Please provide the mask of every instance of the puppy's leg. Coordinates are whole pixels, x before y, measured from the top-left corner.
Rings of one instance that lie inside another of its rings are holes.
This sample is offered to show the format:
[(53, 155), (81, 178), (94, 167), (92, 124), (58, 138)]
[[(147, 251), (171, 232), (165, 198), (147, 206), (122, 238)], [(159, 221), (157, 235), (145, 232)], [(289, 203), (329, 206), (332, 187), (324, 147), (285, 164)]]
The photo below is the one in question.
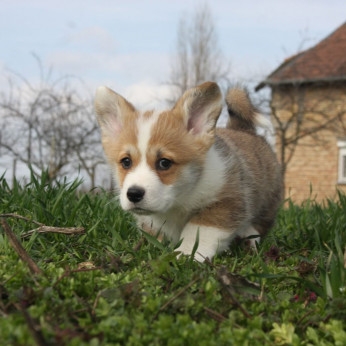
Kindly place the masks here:
[(177, 251), (179, 251), (183, 254), (191, 255), (197, 238), (197, 233), (199, 236), (198, 247), (196, 253), (195, 251), (194, 259), (202, 263), (207, 257), (210, 259), (217, 253), (221, 252), (227, 249), (233, 237), (232, 233), (228, 231), (215, 227), (194, 224), (192, 223), (188, 223), (183, 230), (181, 236), (183, 240)]
[(249, 239), (248, 240), (250, 244), (251, 247), (256, 251), (257, 251), (257, 247), (256, 244), (259, 243), (260, 243), (260, 234), (253, 226), (249, 226), (245, 228), (244, 228), (236, 234), (242, 238), (246, 238), (251, 236), (255, 236), (253, 238)]

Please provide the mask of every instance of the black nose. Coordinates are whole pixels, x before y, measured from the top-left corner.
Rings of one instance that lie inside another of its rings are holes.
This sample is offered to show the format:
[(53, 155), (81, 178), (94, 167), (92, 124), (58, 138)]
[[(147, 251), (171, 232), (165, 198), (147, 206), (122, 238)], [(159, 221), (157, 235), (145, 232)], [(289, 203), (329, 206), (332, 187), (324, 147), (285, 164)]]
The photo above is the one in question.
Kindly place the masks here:
[(131, 202), (136, 203), (140, 202), (143, 198), (145, 193), (145, 190), (142, 188), (135, 186), (131, 187), (130, 187), (127, 192), (127, 197)]

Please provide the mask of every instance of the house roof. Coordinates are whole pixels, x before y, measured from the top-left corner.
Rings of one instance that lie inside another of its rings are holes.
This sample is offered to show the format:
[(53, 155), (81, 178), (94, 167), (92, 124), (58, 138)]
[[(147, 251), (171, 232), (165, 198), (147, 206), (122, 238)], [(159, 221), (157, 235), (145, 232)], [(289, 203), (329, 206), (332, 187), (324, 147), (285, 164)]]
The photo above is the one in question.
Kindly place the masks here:
[(262, 82), (255, 88), (256, 91), (267, 85), (271, 86), (287, 84), (295, 84), (321, 82), (346, 81), (346, 21), (326, 38), (311, 48), (288, 58)]

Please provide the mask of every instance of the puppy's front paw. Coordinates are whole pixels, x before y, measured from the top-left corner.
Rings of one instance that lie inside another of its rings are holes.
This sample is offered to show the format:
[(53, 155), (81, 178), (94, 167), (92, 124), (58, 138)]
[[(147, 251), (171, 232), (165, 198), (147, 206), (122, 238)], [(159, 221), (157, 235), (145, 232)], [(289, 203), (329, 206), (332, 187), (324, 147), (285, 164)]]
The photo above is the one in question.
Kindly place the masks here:
[(198, 246), (194, 254), (194, 259), (199, 262), (203, 262), (207, 258), (212, 259), (218, 251), (219, 252), (225, 250), (228, 246), (231, 236), (230, 232), (214, 227), (210, 227), (188, 223), (185, 227), (181, 235), (182, 241), (181, 245), (176, 249), (183, 254), (190, 255), (193, 253), (197, 242)]

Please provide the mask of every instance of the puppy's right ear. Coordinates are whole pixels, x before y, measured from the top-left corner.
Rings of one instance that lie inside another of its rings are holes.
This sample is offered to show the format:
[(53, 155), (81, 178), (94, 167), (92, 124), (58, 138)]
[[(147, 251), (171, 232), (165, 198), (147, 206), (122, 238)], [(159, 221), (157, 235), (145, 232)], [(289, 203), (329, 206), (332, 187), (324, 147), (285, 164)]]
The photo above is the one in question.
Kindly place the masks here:
[(174, 108), (178, 110), (181, 113), (187, 129), (192, 135), (211, 136), (213, 139), (216, 123), (220, 115), (222, 108), (222, 94), (217, 84), (212, 82), (206, 82), (196, 87), (188, 90), (187, 90), (178, 101)]
[(95, 110), (97, 115), (97, 119), (103, 135), (117, 136), (121, 131), (123, 127), (125, 118), (127, 113), (132, 113), (136, 111), (133, 105), (120, 95), (105, 86), (102, 86), (97, 88), (95, 99)]

